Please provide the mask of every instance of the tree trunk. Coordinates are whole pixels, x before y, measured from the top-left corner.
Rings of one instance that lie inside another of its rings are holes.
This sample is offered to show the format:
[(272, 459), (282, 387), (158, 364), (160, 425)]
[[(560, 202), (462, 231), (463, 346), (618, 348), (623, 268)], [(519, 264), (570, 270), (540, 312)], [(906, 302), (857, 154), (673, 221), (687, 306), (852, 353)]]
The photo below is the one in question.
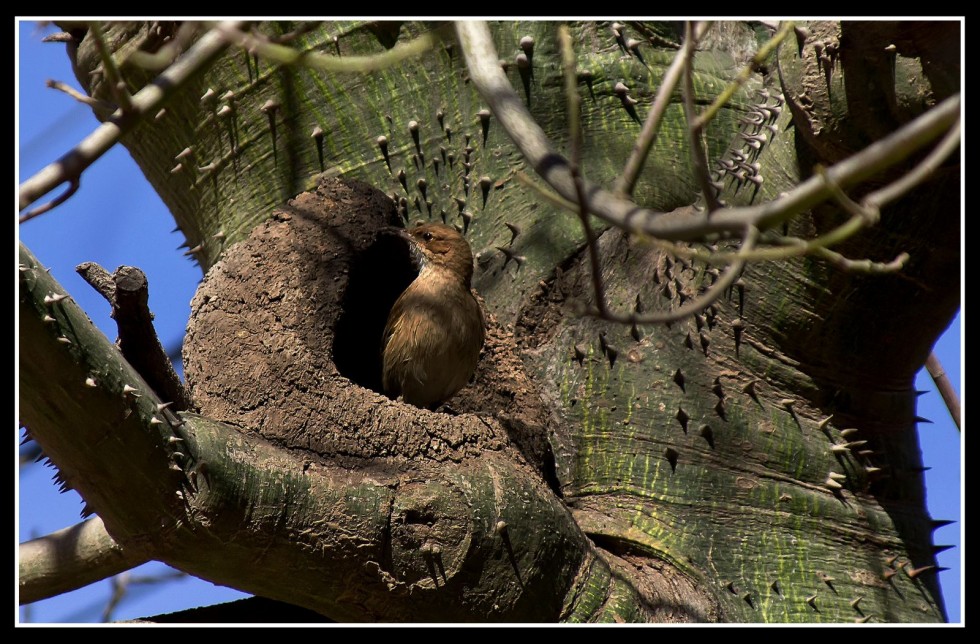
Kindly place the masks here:
[[(630, 328), (576, 314), (595, 297), (580, 222), (523, 187), (516, 174), (531, 172), (470, 83), (453, 37), (421, 57), (380, 72), (346, 75), (278, 65), (234, 48), (169, 101), (164, 115), (143, 124), (123, 141), (167, 204), (207, 276), (197, 292), (184, 350), (187, 380), (198, 413), (143, 439), (151, 473), (139, 475), (117, 456), (103, 466), (65, 441), (61, 416), (86, 412), (48, 405), (59, 389), (35, 392), (21, 403), (32, 434), (121, 543), (206, 579), (312, 609), (337, 620), (530, 621), (932, 622), (944, 620), (916, 438), (914, 376), (959, 305), (959, 165), (949, 164), (906, 197), (883, 208), (880, 223), (834, 249), (846, 256), (888, 262), (903, 250), (912, 257), (899, 274), (846, 273), (814, 257), (750, 264), (726, 297), (686, 321)], [(738, 91), (706, 131), (709, 160), (749, 144), (744, 114), (759, 103), (774, 114), (774, 126), (760, 147), (761, 185), (727, 179), (722, 198), (733, 205), (766, 201), (887, 134), (958, 90), (958, 24), (854, 23), (810, 23)], [(474, 383), (449, 402), (453, 413), (418, 410), (380, 395), (379, 341), (387, 310), (412, 275), (404, 250), (379, 232), (400, 220), (443, 220), (462, 227), (476, 255), (475, 287), (492, 319)], [(617, 178), (680, 40), (675, 25), (629, 23), (618, 31), (643, 43), (623, 50), (606, 23), (572, 24), (583, 103), (583, 175), (605, 185)], [(702, 293), (717, 277), (703, 262), (678, 259), (644, 238), (600, 227), (599, 248), (609, 305), (617, 310), (668, 310)], [(537, 122), (560, 148), (568, 146), (568, 126), (553, 22), (494, 23), (496, 49)], [(644, 206), (665, 212), (695, 202), (697, 191), (678, 91), (633, 197)], [(294, 23), (259, 24), (264, 34), (296, 34), (288, 46), (344, 55), (375, 53), (433, 28), (423, 23), (333, 23), (302, 30)], [(700, 105), (713, 101), (768, 36), (764, 27), (722, 22), (696, 58), (695, 90)], [(21, 326), (37, 332), (36, 352), (66, 361), (30, 368), (38, 383), (58, 373), (78, 387), (93, 367), (59, 345), (41, 320), (48, 284), (21, 313)], [(113, 51), (155, 47), (172, 26), (124, 24), (105, 30)], [(790, 221), (786, 233), (810, 239), (837, 227), (849, 215), (828, 203)], [(154, 478), (139, 513), (110, 493), (135, 475)], [(86, 37), (73, 53), (78, 77), (87, 87), (100, 57)], [(170, 432), (185, 442), (190, 461), (178, 476), (163, 457)], [(534, 39), (527, 85), (513, 59), (526, 35)], [(143, 69), (121, 65), (132, 90), (151, 79)], [(904, 166), (850, 193), (855, 198), (909, 168)], [(637, 101), (634, 116), (614, 88), (621, 81)], [(131, 409), (118, 380), (116, 404)], [(90, 93), (112, 100), (96, 82)], [(95, 436), (118, 432), (101, 424)]]

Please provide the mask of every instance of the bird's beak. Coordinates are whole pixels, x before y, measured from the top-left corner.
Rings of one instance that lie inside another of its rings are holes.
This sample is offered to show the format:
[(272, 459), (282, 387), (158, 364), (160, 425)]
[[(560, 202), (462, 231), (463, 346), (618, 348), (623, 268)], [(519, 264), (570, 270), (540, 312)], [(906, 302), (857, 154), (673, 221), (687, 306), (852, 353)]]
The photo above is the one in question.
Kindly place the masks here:
[(389, 227), (382, 228), (380, 232), (381, 234), (395, 236), (399, 237), (407, 241), (412, 241), (413, 238), (411, 236), (405, 228), (394, 226), (387, 226)]
[(424, 254), (421, 249), (417, 240), (409, 233), (407, 229), (395, 226), (388, 226), (380, 230), (380, 234), (399, 238), (406, 243), (410, 258), (415, 268), (420, 270), (426, 261)]

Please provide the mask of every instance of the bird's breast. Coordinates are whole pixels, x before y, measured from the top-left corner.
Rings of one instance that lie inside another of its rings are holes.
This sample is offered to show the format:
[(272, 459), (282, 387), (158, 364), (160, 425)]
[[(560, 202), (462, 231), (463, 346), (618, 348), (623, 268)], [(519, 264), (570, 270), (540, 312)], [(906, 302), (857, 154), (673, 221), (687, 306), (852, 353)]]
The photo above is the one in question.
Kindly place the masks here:
[(404, 401), (421, 406), (430, 406), (445, 401), (465, 385), (474, 372), (484, 340), (485, 333), (483, 315), (476, 300), (460, 281), (423, 272), (397, 300), (389, 317), (385, 332), (383, 381), (386, 393), (403, 396)]

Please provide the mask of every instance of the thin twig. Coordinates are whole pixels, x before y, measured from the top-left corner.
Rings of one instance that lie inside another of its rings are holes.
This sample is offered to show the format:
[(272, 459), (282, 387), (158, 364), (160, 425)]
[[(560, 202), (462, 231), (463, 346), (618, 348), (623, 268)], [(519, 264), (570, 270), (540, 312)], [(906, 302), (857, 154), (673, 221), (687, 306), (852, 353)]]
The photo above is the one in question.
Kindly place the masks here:
[(525, 186), (535, 191), (541, 197), (547, 201), (558, 207), (572, 212), (576, 212), (578, 205), (574, 202), (568, 200), (553, 191), (543, 187), (534, 181), (530, 176), (525, 173), (517, 170), (514, 175), (517, 180)]
[(685, 116), (690, 137), (691, 154), (694, 174), (703, 194), (709, 215), (720, 208), (716, 190), (712, 184), (709, 172), (709, 166), (703, 134), (703, 128), (697, 124), (698, 120), (694, 102), (693, 70), (696, 41), (693, 22), (689, 21), (685, 23), (685, 40), (692, 40), (694, 45), (686, 50), (687, 54), (685, 66), (683, 93)]
[(309, 33), (319, 27), (323, 21), (314, 20), (312, 21), (304, 21), (295, 29), (289, 32), (276, 36), (270, 37), (268, 41), (278, 44), (285, 45), (300, 37)]
[[(849, 259), (827, 249), (849, 238), (862, 229), (877, 223), (880, 215), (879, 206), (899, 197), (920, 183), (939, 167), (948, 156), (959, 146), (961, 125), (958, 119), (944, 138), (916, 167), (888, 186), (867, 195), (859, 205), (850, 199), (824, 168), (817, 166), (815, 174), (825, 182), (833, 198), (852, 215), (845, 223), (814, 239), (806, 240), (794, 237), (778, 237), (772, 241), (782, 246), (778, 248), (763, 248), (742, 256), (747, 262), (770, 261), (811, 254), (820, 255), (842, 269), (865, 272), (893, 272), (903, 267), (905, 262), (900, 260), (903, 254), (891, 262), (885, 263)], [(651, 243), (662, 247), (676, 255), (715, 264), (727, 263), (735, 257), (735, 253), (708, 253), (655, 239)]]
[(844, 210), (852, 215), (852, 219), (856, 218), (862, 220), (865, 225), (870, 226), (876, 224), (880, 219), (880, 210), (874, 205), (870, 206), (854, 202), (832, 178), (828, 176), (825, 168), (821, 165), (817, 165), (814, 170), (816, 175), (820, 177), (824, 180), (831, 191), (831, 196), (841, 207)]
[(961, 128), (961, 120), (957, 119), (953, 126), (932, 152), (928, 155), (912, 170), (904, 174), (898, 179), (887, 186), (865, 196), (862, 202), (868, 204), (883, 205), (903, 195), (933, 173), (960, 144)]
[(91, 21), (88, 26), (90, 35), (94, 41), (102, 62), (104, 78), (109, 87), (110, 92), (114, 97), (119, 108), (125, 113), (132, 110), (132, 97), (109, 48), (104, 38), (101, 22)]
[(300, 51), (290, 47), (273, 43), (226, 24), (217, 27), (229, 43), (243, 48), (283, 65), (299, 64), (310, 68), (331, 72), (361, 73), (382, 70), (418, 56), (431, 49), (441, 40), (448, 27), (441, 26), (410, 41), (401, 43), (382, 53), (363, 56), (347, 56), (343, 57), (327, 55), (314, 51)]
[(733, 82), (728, 85), (716, 99), (699, 117), (696, 122), (697, 127), (703, 129), (717, 114), (720, 110), (731, 98), (738, 89), (748, 81), (752, 74), (770, 55), (792, 29), (794, 25), (790, 20), (782, 23), (778, 32), (756, 52), (752, 59), (739, 73)]
[[(826, 169), (827, 176), (841, 188), (851, 187), (904, 160), (920, 148), (944, 133), (958, 121), (961, 102), (960, 94), (955, 94), (889, 135), (869, 145), (861, 151)], [(812, 208), (830, 197), (832, 190), (825, 180), (814, 175), (776, 200), (754, 206), (725, 209), (712, 215), (709, 221), (706, 215), (686, 217), (692, 225), (701, 229), (701, 234), (730, 231), (738, 222), (750, 221), (763, 230), (776, 226), (796, 215)], [(678, 226), (661, 218), (660, 222), (650, 222), (646, 228), (650, 233), (663, 238), (690, 240), (698, 237), (685, 231), (675, 231)], [(593, 213), (602, 216), (594, 208)]]
[[(163, 72), (150, 84), (141, 89), (133, 98), (133, 109), (127, 113), (119, 110), (71, 150), (20, 185), (19, 192), (19, 209), (23, 210), (59, 184), (70, 181), (77, 185), (82, 173), (143, 119), (155, 115), (165, 100), (185, 85), (195, 74), (213, 61), (228, 46), (224, 38), (218, 31), (212, 30), (201, 37), (195, 45)], [(21, 217), (21, 223), (40, 213), (35, 212)]]
[(45, 83), (47, 87), (60, 91), (64, 93), (78, 101), (95, 109), (103, 110), (111, 113), (118, 107), (110, 102), (88, 96), (78, 91), (69, 85), (59, 81), (48, 79)]
[(818, 253), (829, 246), (840, 243), (867, 226), (867, 221), (863, 215), (854, 215), (839, 226), (816, 238), (808, 240), (796, 237), (777, 236), (771, 239), (763, 238), (766, 243), (778, 244), (779, 247), (758, 248), (749, 253), (735, 252), (708, 252), (674, 243), (641, 236), (642, 239), (675, 255), (687, 259), (696, 259), (714, 265), (726, 264), (738, 257), (749, 263), (781, 260), (811, 254)]
[(580, 172), (581, 164), (582, 137), (580, 113), (580, 98), (578, 93), (575, 54), (573, 49), (571, 35), (566, 24), (559, 27), (559, 42), (567, 106), (571, 159), (571, 166), (578, 202), (577, 212), (585, 235), (590, 261), (593, 285), (598, 311), (603, 316), (606, 312), (605, 295), (597, 244), (597, 238), (589, 220), (589, 213)]
[(80, 177), (66, 179), (70, 182), (68, 188), (62, 194), (48, 202), (22, 215), (19, 220), (19, 223), (23, 223), (32, 219), (51, 210), (67, 200), (76, 193), (80, 186)]
[(147, 70), (156, 71), (162, 70), (171, 64), (174, 60), (189, 44), (203, 23), (192, 21), (185, 21), (180, 26), (172, 38), (153, 53), (140, 49), (130, 52), (126, 60), (127, 64), (135, 65)]
[[(638, 235), (642, 242), (655, 246), (677, 257), (699, 260), (714, 265), (728, 264), (737, 258), (749, 263), (781, 260), (808, 255), (817, 255), (843, 270), (870, 273), (889, 273), (901, 270), (909, 258), (908, 254), (903, 252), (890, 262), (882, 263), (866, 259), (854, 260), (832, 251), (828, 247), (842, 242), (869, 225), (867, 213), (859, 212), (840, 225), (815, 239), (807, 240), (797, 237), (776, 236), (762, 239), (767, 243), (778, 244), (779, 247), (758, 248), (749, 252), (742, 250), (733, 252), (717, 251), (708, 252), (674, 242), (657, 239), (643, 234)], [(515, 176), (523, 185), (533, 190), (542, 198), (560, 208), (575, 212), (579, 206), (536, 183), (524, 173), (517, 171)]]
[(934, 381), (954, 421), (958, 430), (961, 431), (961, 411), (959, 398), (941, 363), (935, 353), (931, 352), (925, 364), (927, 370)]
[(128, 571), (110, 578), (112, 592), (103, 610), (101, 618), (103, 623), (107, 623), (111, 620), (113, 612), (126, 595), (129, 589), (130, 575)]
[[(850, 259), (826, 248), (849, 237), (864, 227), (864, 216), (854, 216), (836, 228), (812, 240), (806, 240), (796, 237), (775, 236), (771, 238), (763, 238), (768, 243), (779, 244), (780, 247), (758, 248), (751, 251), (741, 250), (732, 252), (720, 251), (704, 251), (679, 243), (661, 240), (645, 235), (637, 235), (642, 242), (655, 246), (677, 257), (698, 260), (714, 265), (728, 264), (738, 258), (748, 263), (780, 260), (807, 255), (817, 255), (844, 270), (873, 273), (885, 273), (901, 270), (909, 258), (907, 253), (900, 253), (892, 262), (884, 263)], [(524, 173), (519, 171), (514, 174), (520, 183), (536, 192), (539, 196), (557, 207), (574, 212), (578, 206), (536, 183)]]
[[(719, 299), (726, 290), (737, 280), (745, 265), (745, 261), (739, 257), (731, 263), (723, 274), (699, 297), (692, 300), (688, 303), (665, 313), (654, 313), (622, 315), (609, 311), (604, 315), (599, 315), (598, 311), (586, 311), (587, 315), (615, 322), (627, 324), (640, 324), (661, 323), (678, 321), (703, 310)], [(741, 250), (747, 253), (751, 251), (759, 235), (758, 229), (750, 225), (745, 232)]]
[[(812, 177), (777, 200), (759, 205), (718, 210), (710, 216), (705, 212), (662, 213), (643, 208), (631, 201), (585, 181), (584, 186), (589, 212), (610, 224), (634, 233), (645, 233), (661, 239), (676, 241), (698, 240), (709, 234), (738, 234), (749, 224), (765, 231), (814, 206), (830, 197), (830, 190), (820, 177)], [(476, 21), (460, 21), (456, 28), (472, 82), (529, 165), (563, 198), (572, 202), (578, 197), (568, 162), (555, 149), (542, 129), (533, 119), (503, 72), (487, 24)], [(837, 184), (846, 189), (898, 163), (935, 138), (944, 134), (959, 117), (961, 98), (957, 93), (898, 130), (828, 169), (827, 173)]]
[(816, 248), (813, 253), (844, 271), (861, 273), (878, 274), (892, 273), (902, 270), (911, 256), (906, 252), (901, 252), (891, 262), (873, 262), (869, 259), (855, 260), (849, 259), (838, 253), (827, 248)]
[(573, 167), (580, 168), (581, 163), (582, 136), (580, 110), (580, 99), (577, 86), (576, 63), (571, 34), (567, 25), (563, 24), (558, 28), (558, 36), (566, 101), (567, 118), (569, 125), (570, 154)]
[(706, 22), (698, 25), (699, 29), (695, 39), (685, 41), (681, 49), (677, 52), (660, 85), (650, 111), (635, 142), (622, 174), (615, 183), (614, 191), (625, 198), (631, 196), (646, 159), (659, 131), (662, 119), (684, 67), (689, 48), (693, 48), (695, 42), (702, 37), (710, 23)]

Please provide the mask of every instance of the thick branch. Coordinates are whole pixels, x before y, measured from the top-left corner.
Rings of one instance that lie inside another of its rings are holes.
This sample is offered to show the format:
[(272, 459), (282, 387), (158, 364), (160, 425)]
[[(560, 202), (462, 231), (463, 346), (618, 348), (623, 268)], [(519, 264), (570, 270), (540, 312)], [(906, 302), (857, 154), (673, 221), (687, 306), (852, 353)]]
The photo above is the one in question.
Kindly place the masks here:
[(89, 261), (76, 267), (76, 271), (108, 300), (112, 308), (112, 316), (119, 330), (117, 343), (124, 357), (140, 374), (161, 399), (172, 402), (174, 411), (191, 409), (190, 399), (179, 379), (167, 354), (155, 333), (152, 314), (148, 307), (148, 284), (145, 274), (138, 268), (126, 266), (120, 267), (110, 276), (107, 271)]
[(86, 521), (33, 540), (21, 544), (19, 550), (19, 562), (18, 583), (20, 605), (28, 604), (76, 589), (122, 572), (145, 562), (146, 558), (126, 550), (107, 533), (100, 517), (94, 517)]
[(513, 461), (507, 451), (489, 451), (476, 458), (387, 471), (381, 461), (368, 472), (334, 466), (316, 455), (299, 449), (287, 450), (223, 424), (188, 414), (173, 423), (162, 420), (153, 393), (30, 253), (21, 246), (21, 412), (26, 425), (62, 475), (102, 517), (109, 533), (134, 556), (158, 559), (199, 577), (305, 607), (345, 621), (509, 621), (556, 620), (599, 570), (607, 570), (563, 505), (532, 470)]
[[(82, 311), (24, 246), (20, 246), (19, 329), (20, 351), (20, 418), (51, 461), (59, 467), (59, 475), (66, 485), (79, 490), (88, 506), (99, 512), (112, 536), (127, 547), (135, 548), (134, 556), (146, 553), (133, 538), (144, 524), (158, 525), (162, 515), (183, 516), (177, 495), (183, 476), (171, 469), (174, 431), (159, 415), (158, 402), (151, 389)], [(104, 487), (96, 483), (115, 472), (124, 473), (124, 478)]]

